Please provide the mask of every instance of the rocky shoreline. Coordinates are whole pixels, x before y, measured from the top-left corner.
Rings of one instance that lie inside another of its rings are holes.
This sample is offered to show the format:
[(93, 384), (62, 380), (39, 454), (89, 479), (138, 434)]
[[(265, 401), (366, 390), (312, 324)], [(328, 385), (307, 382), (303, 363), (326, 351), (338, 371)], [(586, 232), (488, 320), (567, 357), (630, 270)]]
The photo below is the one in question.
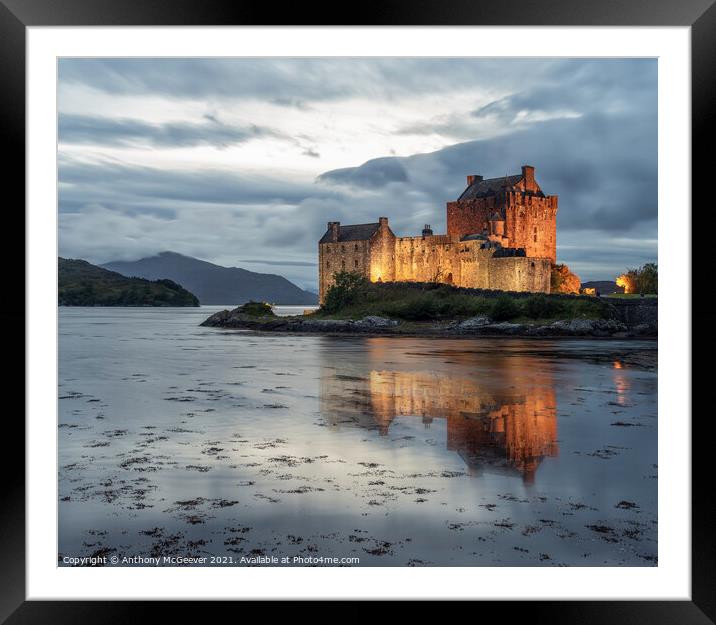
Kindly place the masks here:
[(411, 322), (399, 321), (377, 316), (367, 316), (358, 320), (343, 320), (316, 318), (311, 316), (269, 317), (259, 317), (243, 314), (238, 308), (232, 311), (226, 310), (217, 312), (204, 321), (200, 326), (272, 332), (329, 334), (353, 334), (431, 336), (478, 336), (571, 337), (655, 338), (659, 334), (656, 322), (628, 325), (617, 319), (585, 319), (559, 320), (549, 323), (527, 323), (495, 322), (484, 316), (478, 316), (467, 319), (442, 322)]

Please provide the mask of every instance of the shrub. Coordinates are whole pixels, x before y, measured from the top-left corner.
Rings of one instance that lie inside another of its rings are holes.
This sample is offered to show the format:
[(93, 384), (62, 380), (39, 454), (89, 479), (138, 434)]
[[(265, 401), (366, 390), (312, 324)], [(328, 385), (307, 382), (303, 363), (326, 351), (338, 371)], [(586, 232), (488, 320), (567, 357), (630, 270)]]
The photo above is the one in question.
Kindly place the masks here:
[(562, 311), (563, 307), (559, 301), (547, 297), (543, 295), (535, 295), (524, 300), (524, 314), (531, 319), (545, 319), (557, 317)]
[(645, 263), (636, 273), (636, 287), (638, 293), (647, 294), (658, 294), (658, 267), (656, 263)]
[(238, 308), (238, 312), (252, 316), (275, 316), (271, 306), (264, 302), (259, 302), (251, 301), (244, 304)]
[(327, 291), (321, 310), (322, 312), (333, 313), (338, 311), (346, 306), (357, 303), (366, 297), (369, 285), (369, 282), (365, 276), (354, 272), (341, 271), (334, 275), (334, 283)]
[(572, 273), (566, 264), (551, 264), (550, 287), (551, 293), (579, 293), (581, 285), (579, 277)]
[(496, 298), (491, 307), (489, 315), (492, 320), (497, 321), (505, 321), (513, 319), (520, 315), (520, 308), (510, 296), (502, 294)]
[(384, 310), (389, 316), (413, 321), (430, 320), (438, 318), (444, 312), (445, 306), (432, 295), (425, 293), (417, 297), (393, 303), (384, 307)]
[(658, 267), (656, 263), (645, 263), (642, 267), (635, 269), (628, 269), (627, 272), (619, 276), (616, 280), (616, 285), (624, 287), (626, 295), (635, 293), (644, 294), (658, 294)]

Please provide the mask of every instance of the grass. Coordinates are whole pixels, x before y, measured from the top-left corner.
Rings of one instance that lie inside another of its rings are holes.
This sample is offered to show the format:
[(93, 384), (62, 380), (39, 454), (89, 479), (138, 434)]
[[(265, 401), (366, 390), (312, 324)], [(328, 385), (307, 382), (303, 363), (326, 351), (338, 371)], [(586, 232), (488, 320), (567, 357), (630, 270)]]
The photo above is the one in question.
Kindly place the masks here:
[[(613, 293), (611, 294), (601, 296), (604, 297), (610, 298), (629, 299), (640, 299), (642, 296), (639, 294), (629, 293), (631, 294), (619, 293)], [(656, 294), (645, 294), (644, 297), (647, 298), (656, 298), (659, 296)]]
[(244, 314), (255, 317), (274, 317), (276, 316), (269, 304), (261, 302), (250, 301), (238, 307), (237, 311)]
[(419, 288), (392, 283), (379, 284), (364, 282), (355, 284), (330, 300), (338, 303), (328, 310), (324, 306), (315, 313), (315, 317), (337, 319), (358, 319), (371, 315), (375, 315), (410, 322), (442, 321), (457, 320), (483, 315), (497, 321), (547, 322), (562, 319), (582, 318), (587, 319), (605, 318), (605, 305), (596, 298), (566, 298), (541, 294), (525, 297), (503, 294), (497, 297), (468, 294), (448, 285), (424, 285)]

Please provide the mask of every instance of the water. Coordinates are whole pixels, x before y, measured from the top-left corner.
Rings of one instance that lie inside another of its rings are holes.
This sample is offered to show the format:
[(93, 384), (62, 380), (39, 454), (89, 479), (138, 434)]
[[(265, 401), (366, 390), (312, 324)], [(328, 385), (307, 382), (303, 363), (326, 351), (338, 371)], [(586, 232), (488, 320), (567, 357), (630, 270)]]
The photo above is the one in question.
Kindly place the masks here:
[[(656, 342), (601, 340), (451, 339), (343, 337), (266, 334), (198, 327), (200, 322), (222, 306), (196, 309), (61, 308), (59, 315), (59, 564), (73, 564), (76, 557), (137, 557), (194, 557), (197, 565), (257, 563), (256, 557), (289, 558), (288, 564), (319, 563), (383, 566), (428, 565), (453, 566), (654, 566), (657, 561), (657, 383)], [(152, 564), (135, 558), (123, 564)]]

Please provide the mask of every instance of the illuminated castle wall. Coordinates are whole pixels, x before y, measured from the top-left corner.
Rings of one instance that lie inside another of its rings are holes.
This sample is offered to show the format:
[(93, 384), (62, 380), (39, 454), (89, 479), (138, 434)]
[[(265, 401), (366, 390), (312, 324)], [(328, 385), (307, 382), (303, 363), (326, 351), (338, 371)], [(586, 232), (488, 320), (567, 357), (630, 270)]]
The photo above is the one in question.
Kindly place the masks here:
[(523, 166), (521, 175), (486, 180), (476, 175), (467, 177), (468, 186), (458, 199), (447, 204), (447, 235), (435, 235), (428, 224), (417, 237), (396, 237), (389, 226), (387, 217), (382, 217), (375, 223), (352, 225), (329, 222), (327, 230), (319, 242), (319, 298), (322, 303), (328, 289), (334, 282), (334, 274), (341, 271), (357, 272), (374, 282), (389, 281), (441, 282), (465, 287), (512, 291), (549, 292), (551, 266), (556, 260), (556, 228), (557, 196), (545, 196), (534, 178), (534, 167)]

